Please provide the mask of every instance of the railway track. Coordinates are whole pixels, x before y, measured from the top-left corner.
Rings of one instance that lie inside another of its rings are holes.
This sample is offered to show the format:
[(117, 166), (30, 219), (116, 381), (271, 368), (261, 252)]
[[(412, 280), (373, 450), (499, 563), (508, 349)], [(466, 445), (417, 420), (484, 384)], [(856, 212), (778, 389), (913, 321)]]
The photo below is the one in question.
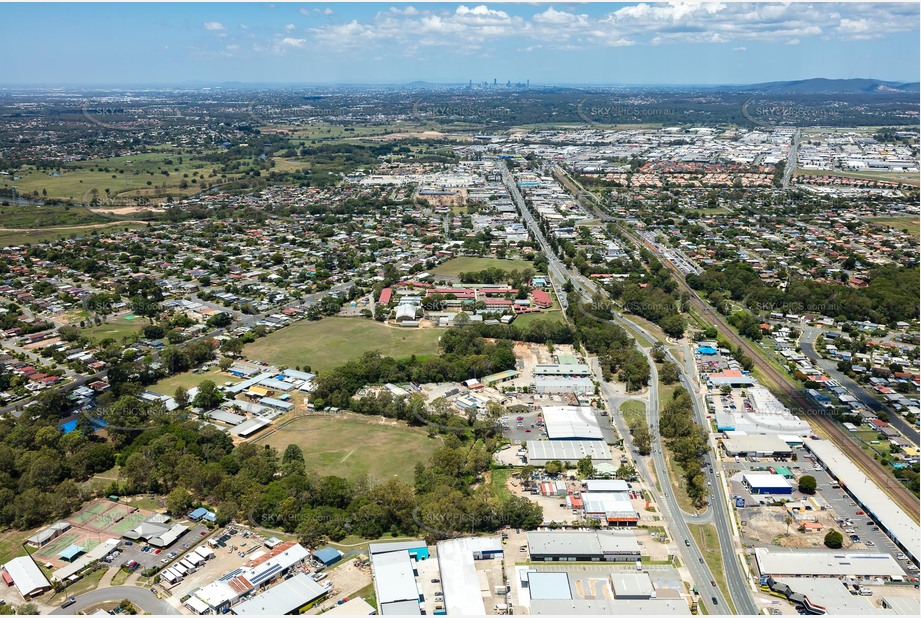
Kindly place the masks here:
[[(921, 510), (918, 498), (903, 485), (887, 474), (873, 458), (864, 451), (830, 418), (824, 415), (824, 410), (816, 408), (788, 377), (773, 366), (750, 342), (739, 335), (731, 328), (722, 315), (712, 309), (686, 282), (682, 273), (668, 260), (662, 258), (658, 251), (652, 249), (672, 272), (679, 287), (689, 295), (691, 304), (707, 322), (712, 324), (734, 345), (741, 348), (752, 360), (754, 365), (776, 393), (786, 397), (800, 407), (801, 414), (811, 424), (818, 434), (834, 443), (840, 449), (903, 510), (918, 521)], [(606, 213), (597, 198), (587, 192), (564, 171), (559, 169), (560, 180), (580, 197), (586, 194), (591, 198), (588, 204), (604, 222), (613, 222), (638, 247), (648, 246), (627, 227), (624, 222)]]
[[(734, 331), (725, 320), (723, 316), (714, 310), (696, 294), (673, 265), (666, 260), (666, 265), (676, 274), (675, 278), (680, 288), (689, 294), (691, 304), (708, 323), (712, 323), (734, 346), (739, 347), (752, 359), (755, 367), (773, 386), (774, 390), (795, 403), (802, 410), (799, 414), (812, 424), (824, 438), (828, 439), (841, 449), (861, 470), (885, 492), (907, 513), (917, 520), (920, 512), (918, 498), (899, 482), (892, 483), (894, 479), (883, 470), (876, 461), (847, 436), (834, 420), (825, 415), (825, 411), (813, 405), (803, 393), (790, 382), (789, 378), (773, 366), (752, 344)], [(635, 242), (639, 240), (631, 235)]]

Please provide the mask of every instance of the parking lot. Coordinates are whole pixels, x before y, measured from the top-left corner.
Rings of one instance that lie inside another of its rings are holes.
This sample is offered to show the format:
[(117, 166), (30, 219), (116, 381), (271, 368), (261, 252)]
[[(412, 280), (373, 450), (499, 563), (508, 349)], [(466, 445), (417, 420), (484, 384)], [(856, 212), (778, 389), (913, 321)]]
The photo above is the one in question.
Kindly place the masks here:
[(112, 565), (120, 567), (133, 561), (139, 564), (135, 569), (142, 572), (154, 566), (165, 567), (175, 556), (169, 557), (170, 554), (182, 554), (188, 547), (197, 545), (205, 538), (210, 530), (205, 526), (200, 524), (194, 526), (169, 547), (161, 549), (150, 546), (145, 541), (131, 541), (123, 540), (119, 545), (118, 550), (119, 554), (110, 561)]
[[(739, 463), (725, 458), (723, 464), (728, 476), (742, 470), (746, 471), (778, 465), (787, 466), (793, 473), (795, 478), (790, 481), (794, 488), (792, 496), (779, 496), (795, 500), (814, 498), (820, 503), (828, 506), (824, 514), (820, 515), (820, 521), (823, 525), (827, 523), (844, 535), (844, 549), (867, 550), (882, 553), (888, 553), (896, 559), (902, 553), (882, 530), (878, 528), (866, 515), (857, 515), (864, 510), (842, 489), (831, 488), (832, 478), (823, 468), (816, 469), (814, 462), (808, 459), (808, 453), (801, 449), (796, 451), (799, 461), (775, 462), (773, 458), (765, 457), (756, 462), (741, 458)], [(817, 484), (816, 495), (810, 496), (800, 493), (797, 489), (798, 478), (803, 475), (810, 475), (816, 478)], [(757, 504), (759, 500), (767, 500), (768, 496), (752, 496), (734, 484), (733, 488), (734, 494), (746, 497), (748, 504)], [(739, 512), (740, 519), (751, 519), (759, 507), (747, 508)], [(829, 528), (825, 527), (821, 532), (816, 534), (818, 546), (824, 548), (822, 541)], [(908, 561), (903, 559), (898, 561), (906, 569), (912, 564)], [(835, 523), (837, 519), (851, 520), (852, 525), (848, 525), (846, 521)], [(845, 532), (852, 529), (853, 533)]]
[[(513, 444), (523, 444), (529, 440), (549, 439), (543, 427), (538, 425), (541, 415), (539, 411), (524, 413), (511, 413), (503, 417), (501, 425), (502, 429), (502, 435), (512, 441)], [(592, 414), (597, 420), (605, 442), (611, 444), (618, 441), (608, 416), (602, 416), (598, 410), (593, 410)], [(554, 405), (567, 405), (569, 404), (557, 403)]]

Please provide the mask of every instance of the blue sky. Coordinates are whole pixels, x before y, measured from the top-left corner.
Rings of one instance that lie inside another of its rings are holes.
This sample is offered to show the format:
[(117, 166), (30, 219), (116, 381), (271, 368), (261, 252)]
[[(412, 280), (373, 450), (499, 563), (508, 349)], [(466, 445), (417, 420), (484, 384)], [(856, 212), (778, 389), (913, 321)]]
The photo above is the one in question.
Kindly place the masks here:
[(919, 5), (915, 3), (590, 3), (383, 3), (333, 3), (65, 4), (0, 4), (0, 55), (4, 60), (0, 82), (8, 84), (116, 84), (206, 82), (363, 83), (460, 82), (498, 79), (548, 84), (727, 84), (821, 77), (837, 78), (868, 77), (897, 81), (919, 80)]

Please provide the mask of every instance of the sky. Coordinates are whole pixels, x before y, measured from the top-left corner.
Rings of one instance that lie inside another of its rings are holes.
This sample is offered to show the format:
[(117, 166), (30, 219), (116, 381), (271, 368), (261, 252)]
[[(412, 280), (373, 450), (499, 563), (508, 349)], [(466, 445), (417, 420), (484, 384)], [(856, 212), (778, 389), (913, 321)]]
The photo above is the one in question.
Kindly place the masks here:
[(822, 77), (833, 78), (867, 77), (895, 81), (919, 81), (919, 3), (912, 3), (554, 3), (200, 3), (0, 4), (0, 84), (183, 84), (191, 82), (306, 83), (406, 83), (414, 81), (460, 83), (498, 80), (539, 84), (741, 84)]

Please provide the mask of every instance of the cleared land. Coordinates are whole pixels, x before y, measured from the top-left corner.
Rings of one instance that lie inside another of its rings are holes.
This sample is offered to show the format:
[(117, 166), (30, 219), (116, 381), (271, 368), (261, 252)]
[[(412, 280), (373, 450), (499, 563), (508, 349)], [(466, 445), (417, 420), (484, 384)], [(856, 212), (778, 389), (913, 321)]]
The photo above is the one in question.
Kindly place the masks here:
[(918, 218), (908, 217), (873, 217), (867, 219), (868, 221), (886, 226), (898, 230), (906, 230), (911, 234), (918, 237), (920, 227)]
[(225, 373), (216, 368), (214, 368), (196, 374), (190, 371), (174, 375), (158, 382), (154, 386), (150, 387), (152, 391), (165, 395), (172, 396), (175, 392), (177, 387), (181, 386), (189, 390), (197, 386), (206, 380), (210, 380), (219, 386), (227, 382), (238, 383), (240, 379)]
[(912, 172), (891, 172), (879, 171), (857, 172), (846, 172), (834, 170), (805, 170), (797, 168), (793, 176), (833, 176), (856, 179), (902, 183), (917, 186), (921, 183), (918, 173)]
[(406, 424), (390, 420), (382, 422), (379, 417), (366, 417), (354, 414), (343, 413), (335, 415), (299, 417), (255, 441), (258, 445), (271, 445), (281, 452), (291, 443), (301, 446), (308, 469), (322, 475), (336, 475), (354, 478), (367, 475), (377, 482), (383, 482), (395, 476), (412, 484), (416, 463), (427, 462), (434, 450), (441, 445), (440, 440), (428, 437), (424, 429), (410, 428)]
[(140, 317), (136, 317), (130, 320), (123, 318), (119, 318), (103, 324), (84, 329), (81, 334), (89, 338), (99, 341), (109, 338), (117, 340), (139, 333), (149, 322), (145, 319)]
[(524, 260), (510, 260), (491, 258), (467, 257), (459, 257), (447, 261), (432, 270), (432, 274), (444, 276), (457, 276), (462, 272), (475, 272), (484, 270), (488, 268), (497, 268), (507, 271), (518, 270), (522, 270), (526, 268), (533, 268), (532, 262)]
[(341, 365), (348, 361), (356, 359), (368, 351), (377, 351), (384, 355), (400, 357), (431, 355), (438, 353), (438, 340), (442, 332), (438, 329), (414, 329), (389, 326), (368, 319), (332, 317), (313, 322), (305, 321), (274, 332), (245, 347), (245, 356), (277, 365), (310, 367), (312, 371), (321, 372)]
[(621, 414), (628, 426), (635, 422), (646, 422), (646, 406), (644, 402), (636, 400), (630, 400), (622, 403), (620, 407)]

